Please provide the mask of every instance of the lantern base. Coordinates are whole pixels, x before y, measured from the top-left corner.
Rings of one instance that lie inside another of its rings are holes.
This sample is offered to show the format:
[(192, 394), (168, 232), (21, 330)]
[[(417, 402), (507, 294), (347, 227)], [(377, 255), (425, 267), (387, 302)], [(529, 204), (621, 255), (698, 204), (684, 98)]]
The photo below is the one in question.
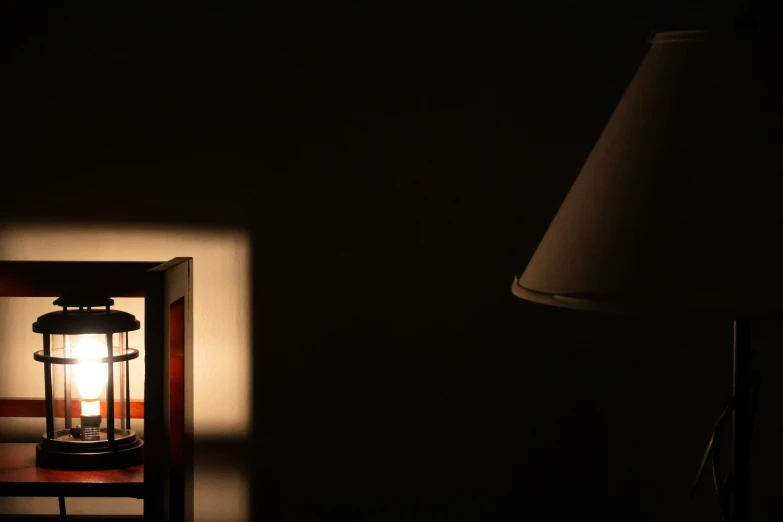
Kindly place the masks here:
[(61, 470), (96, 470), (124, 468), (138, 465), (143, 463), (143, 441), (136, 436), (134, 431), (129, 430), (122, 436), (116, 429), (114, 443), (110, 444), (106, 437), (106, 428), (101, 428), (101, 440), (93, 441), (81, 440), (71, 437), (70, 430), (62, 430), (55, 432), (55, 436), (52, 440), (43, 434), (41, 441), (36, 447), (36, 467)]

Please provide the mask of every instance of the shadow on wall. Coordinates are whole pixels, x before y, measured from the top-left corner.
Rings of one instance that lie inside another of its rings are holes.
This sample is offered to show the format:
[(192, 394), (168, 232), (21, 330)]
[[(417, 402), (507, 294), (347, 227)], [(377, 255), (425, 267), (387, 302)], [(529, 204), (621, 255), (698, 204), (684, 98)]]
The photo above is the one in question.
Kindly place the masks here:
[[(151, 227), (77, 225), (6, 224), (0, 227), (0, 260), (112, 261), (163, 261), (179, 256), (194, 257), (194, 339), (195, 513), (198, 520), (246, 520), (248, 512), (243, 448), (250, 429), (250, 238), (245, 231), (233, 228)], [(31, 332), (30, 326), (37, 317), (54, 309), (51, 298), (0, 298), (0, 368), (14, 368), (0, 380), (0, 397), (43, 397), (43, 385), (39, 364), (33, 360), (32, 353), (40, 347), (40, 336)], [(134, 499), (75, 499), (67, 499), (68, 514), (141, 514), (143, 501)], [(0, 498), (0, 514), (58, 513), (57, 498)], [(45, 420), (8, 418), (0, 420), (4, 440), (36, 441), (45, 428)], [(116, 308), (130, 312), (142, 321), (142, 330), (131, 334), (131, 346), (143, 349), (143, 299), (115, 299)], [(143, 352), (132, 370), (131, 399), (143, 399)], [(134, 421), (137, 430), (143, 437), (143, 421)]]

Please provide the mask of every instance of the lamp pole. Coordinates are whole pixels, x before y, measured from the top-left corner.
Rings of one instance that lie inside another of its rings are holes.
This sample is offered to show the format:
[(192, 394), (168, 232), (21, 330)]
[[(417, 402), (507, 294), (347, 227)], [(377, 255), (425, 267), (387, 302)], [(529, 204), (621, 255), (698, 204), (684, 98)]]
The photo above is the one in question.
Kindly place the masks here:
[(751, 377), (750, 324), (746, 319), (738, 319), (734, 321), (733, 370), (732, 388), (733, 400), (731, 460), (731, 522), (748, 522), (748, 464), (750, 449), (751, 425), (752, 419), (750, 395)]

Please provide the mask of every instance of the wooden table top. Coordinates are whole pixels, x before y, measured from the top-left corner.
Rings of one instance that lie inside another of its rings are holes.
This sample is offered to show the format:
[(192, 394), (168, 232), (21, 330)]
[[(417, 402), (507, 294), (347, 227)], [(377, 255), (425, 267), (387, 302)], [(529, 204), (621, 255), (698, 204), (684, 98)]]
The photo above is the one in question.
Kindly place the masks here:
[(143, 498), (144, 465), (140, 465), (122, 469), (91, 471), (66, 471), (45, 469), (36, 467), (35, 462), (36, 443), (0, 443), (0, 496), (53, 496), (76, 497), (126, 497)]

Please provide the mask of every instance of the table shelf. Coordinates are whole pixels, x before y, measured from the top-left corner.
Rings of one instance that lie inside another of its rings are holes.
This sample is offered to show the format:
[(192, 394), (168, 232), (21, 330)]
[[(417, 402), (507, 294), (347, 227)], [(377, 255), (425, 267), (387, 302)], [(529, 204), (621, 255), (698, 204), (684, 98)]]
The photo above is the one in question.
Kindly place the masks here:
[(144, 465), (139, 465), (122, 469), (91, 471), (66, 471), (45, 469), (36, 467), (35, 463), (36, 443), (0, 443), (0, 496), (65, 497), (121, 497), (144, 498)]

